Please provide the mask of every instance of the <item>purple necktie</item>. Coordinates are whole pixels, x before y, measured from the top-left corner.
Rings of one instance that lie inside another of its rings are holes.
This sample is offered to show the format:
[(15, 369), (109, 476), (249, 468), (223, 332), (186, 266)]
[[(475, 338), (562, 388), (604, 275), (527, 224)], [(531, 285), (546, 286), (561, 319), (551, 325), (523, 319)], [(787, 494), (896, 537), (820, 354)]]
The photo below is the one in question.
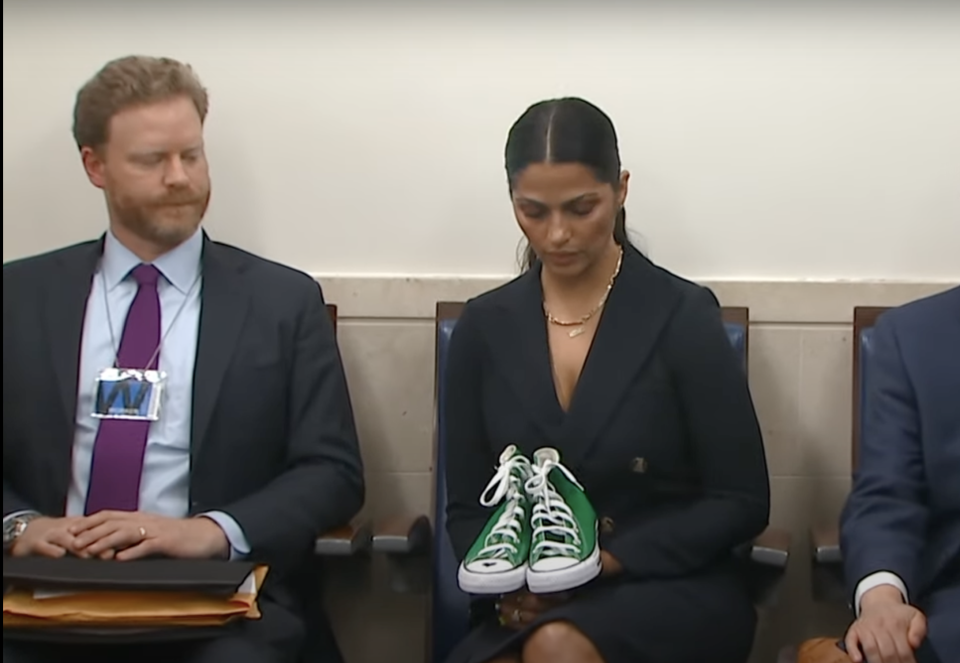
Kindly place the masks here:
[[(89, 515), (104, 510), (136, 511), (139, 507), (139, 492), (143, 460), (151, 421), (112, 419), (101, 419), (94, 446), (85, 512)], [(117, 357), (118, 368), (143, 370), (157, 368), (159, 360), (160, 330), (161, 312), (157, 285), (160, 273), (153, 265), (140, 265), (131, 272), (138, 285), (138, 290), (127, 315)]]

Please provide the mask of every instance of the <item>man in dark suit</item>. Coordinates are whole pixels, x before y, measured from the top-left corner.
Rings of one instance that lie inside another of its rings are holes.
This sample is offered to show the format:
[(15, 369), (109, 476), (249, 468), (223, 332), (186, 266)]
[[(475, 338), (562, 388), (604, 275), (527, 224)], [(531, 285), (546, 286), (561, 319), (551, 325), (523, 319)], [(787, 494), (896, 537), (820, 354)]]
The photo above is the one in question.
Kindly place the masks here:
[(841, 539), (846, 572), (857, 617), (845, 640), (854, 662), (889, 663), (932, 660), (955, 661), (960, 654), (960, 287), (885, 312), (874, 327), (872, 391), (866, 395), (864, 427), (855, 482), (842, 516)]
[[(267, 563), (271, 569), (260, 596), (261, 619), (225, 628), (218, 637), (178, 644), (96, 645), (99, 660), (230, 662), (295, 662), (305, 634), (301, 609), (315, 535), (348, 521), (362, 505), (365, 487), (353, 416), (335, 336), (318, 284), (306, 275), (208, 239), (200, 227), (211, 194), (203, 137), (208, 95), (189, 67), (165, 58), (130, 57), (108, 63), (77, 95), (73, 130), (89, 180), (105, 194), (110, 229), (101, 239), (3, 265), (4, 340), (3, 499), (4, 555), (134, 560), (145, 557), (248, 559)], [(16, 641), (4, 631), (4, 663), (66, 660), (79, 650)]]

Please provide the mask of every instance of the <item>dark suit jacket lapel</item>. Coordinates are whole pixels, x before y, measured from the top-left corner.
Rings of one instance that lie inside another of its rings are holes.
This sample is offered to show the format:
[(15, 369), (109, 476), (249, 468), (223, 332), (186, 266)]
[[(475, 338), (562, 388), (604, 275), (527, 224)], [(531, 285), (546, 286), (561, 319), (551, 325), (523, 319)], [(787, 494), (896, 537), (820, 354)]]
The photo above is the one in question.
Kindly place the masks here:
[[(556, 438), (566, 417), (557, 399), (553, 381), (546, 324), (543, 312), (539, 266), (524, 274), (508, 287), (510, 295), (486, 322), (488, 336), (497, 371), (506, 377), (518, 399), (523, 403), (530, 418), (549, 440)], [(523, 441), (517, 441), (523, 447)]]
[(232, 357), (249, 308), (249, 295), (243, 287), (243, 267), (236, 257), (205, 238), (202, 262), (201, 310), (193, 388), (191, 454), (195, 458), (202, 445), (215, 408), (221, 384)]
[(652, 356), (668, 321), (680, 300), (679, 293), (667, 277), (635, 250), (627, 248), (621, 269), (600, 319), (592, 345), (582, 370), (568, 413), (564, 430), (562, 450), (566, 463), (575, 468), (594, 445), (607, 422), (617, 409), (623, 406), (624, 397), (641, 370)]
[(99, 241), (93, 241), (62, 252), (53, 274), (44, 282), (43, 297), (44, 332), (47, 338), (50, 355), (69, 432), (65, 437), (68, 451), (73, 439), (72, 433), (76, 415), (80, 357), (86, 307), (95, 273), (103, 250), (103, 238)]

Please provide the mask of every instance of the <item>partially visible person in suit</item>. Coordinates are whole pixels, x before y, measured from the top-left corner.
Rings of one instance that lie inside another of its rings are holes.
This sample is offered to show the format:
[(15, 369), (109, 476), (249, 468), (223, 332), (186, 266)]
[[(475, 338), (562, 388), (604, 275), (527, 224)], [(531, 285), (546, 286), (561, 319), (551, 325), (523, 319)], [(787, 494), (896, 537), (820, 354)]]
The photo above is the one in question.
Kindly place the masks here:
[(577, 522), (583, 507), (560, 498), (549, 482), (580, 483), (598, 515), (600, 577), (573, 591), (534, 594), (524, 589), (473, 602), (477, 626), (453, 652), (448, 663), (635, 663), (639, 661), (742, 663), (750, 655), (757, 617), (736, 561), (735, 549), (763, 532), (769, 520), (769, 484), (762, 438), (743, 367), (725, 332), (719, 304), (711, 292), (652, 263), (630, 244), (624, 220), (629, 174), (622, 170), (614, 125), (599, 108), (580, 98), (564, 98), (536, 103), (510, 129), (504, 157), (514, 215), (529, 244), (525, 272), (507, 284), (468, 301), (452, 334), (446, 371), (448, 532), (459, 559), (486, 542), (492, 548), (509, 539), (484, 535), (492, 512), (479, 501), (495, 469), (514, 458), (532, 458), (543, 473), (520, 487), (537, 492), (517, 509), (520, 519), (533, 510), (558, 557), (545, 567), (574, 568), (559, 556), (588, 553), (579, 547), (594, 537), (591, 521)]
[(109, 62), (77, 94), (73, 133), (89, 181), (104, 193), (109, 226), (102, 238), (3, 265), (3, 518), (5, 555), (98, 558), (123, 561), (147, 557), (251, 559), (272, 567), (260, 596), (262, 619), (225, 628), (219, 637), (183, 644), (80, 646), (29, 644), (3, 635), (4, 663), (42, 663), (76, 658), (201, 663), (293, 663), (304, 639), (302, 584), (317, 534), (347, 522), (363, 504), (364, 482), (352, 410), (334, 332), (318, 284), (307, 275), (210, 239), (200, 227), (211, 193), (203, 131), (209, 96), (190, 67), (171, 59), (136, 56)]
[(960, 658), (960, 286), (882, 313), (874, 327), (870, 390), (865, 396), (865, 416), (853, 486), (841, 518), (841, 543), (847, 580), (857, 617), (846, 636), (846, 646), (855, 662), (894, 663), (937, 661), (952, 663)]

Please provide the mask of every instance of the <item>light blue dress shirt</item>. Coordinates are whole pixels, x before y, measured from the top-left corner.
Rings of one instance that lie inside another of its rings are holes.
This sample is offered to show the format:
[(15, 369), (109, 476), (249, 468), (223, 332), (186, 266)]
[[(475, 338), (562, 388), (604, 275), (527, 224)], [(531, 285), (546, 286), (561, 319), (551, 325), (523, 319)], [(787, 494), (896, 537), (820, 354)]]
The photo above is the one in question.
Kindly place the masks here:
[[(140, 489), (139, 510), (174, 518), (188, 516), (193, 377), (201, 308), (201, 261), (203, 234), (199, 229), (191, 238), (152, 263), (162, 274), (158, 287), (161, 309), (161, 346), (159, 356), (159, 369), (166, 374), (159, 419), (151, 424), (145, 453)], [(128, 311), (138, 287), (130, 272), (143, 262), (108, 232), (101, 262), (95, 275), (86, 308), (80, 359), (76, 427), (72, 459), (72, 478), (67, 497), (66, 515), (76, 516), (84, 513), (93, 452), (99, 421), (93, 415), (96, 380), (101, 371), (113, 366)], [(231, 546), (231, 557), (235, 559), (249, 554), (250, 548), (241, 528), (233, 518), (222, 512), (202, 513), (221, 527)]]

